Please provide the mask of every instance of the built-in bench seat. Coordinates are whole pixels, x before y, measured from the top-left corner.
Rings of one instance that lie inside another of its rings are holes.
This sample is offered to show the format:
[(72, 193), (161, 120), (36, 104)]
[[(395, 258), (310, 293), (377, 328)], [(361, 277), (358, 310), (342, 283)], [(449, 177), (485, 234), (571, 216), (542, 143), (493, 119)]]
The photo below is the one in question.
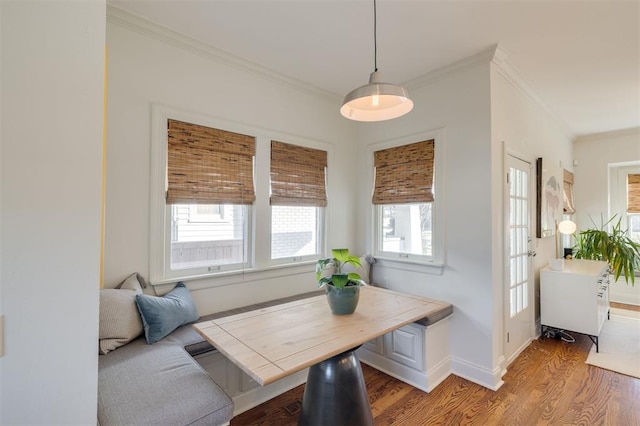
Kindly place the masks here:
[(124, 346), (99, 357), (98, 392), (98, 423), (103, 426), (114, 425), (222, 425), (227, 424), (233, 416), (233, 401), (210, 377), (205, 371), (190, 355), (184, 348), (201, 342), (201, 337), (188, 326), (182, 326), (154, 345), (148, 345), (144, 337), (137, 338)]
[[(227, 425), (234, 414), (233, 400), (212, 378), (210, 374), (193, 358), (217, 351), (189, 325), (180, 327), (161, 340), (149, 346), (143, 335), (108, 354), (99, 356), (98, 393), (98, 424), (103, 425)], [(317, 295), (323, 292), (317, 291), (203, 316), (198, 321), (205, 321)]]
[(401, 380), (419, 389), (429, 392), (451, 374), (450, 341), (450, 329), (449, 322), (453, 312), (453, 305), (443, 303), (442, 308), (432, 314), (369, 342), (358, 349), (357, 353), (360, 361)]
[[(242, 390), (259, 387), (255, 384), (250, 386), (234, 385), (233, 394), (224, 391), (229, 388), (222, 381), (235, 376), (239, 382), (246, 382), (249, 378), (230, 362), (220, 363), (206, 361), (212, 357), (223, 357), (189, 325), (180, 327), (159, 342), (150, 345), (141, 337), (99, 358), (98, 423), (102, 425), (145, 424), (162, 425), (226, 425), (234, 415), (251, 408), (287, 389), (275, 386), (273, 394), (263, 393), (259, 399), (254, 396), (242, 399), (242, 407), (234, 408), (234, 402), (242, 398)], [(453, 310), (450, 304), (428, 317), (417, 321), (365, 345), (358, 350), (362, 361), (426, 390), (424, 383), (415, 384), (412, 377), (403, 377), (402, 373), (389, 368), (381, 359), (385, 356), (384, 341), (391, 334), (391, 348), (398, 345), (404, 335), (414, 335), (422, 347), (437, 346), (442, 355), (440, 360), (430, 360), (442, 366), (449, 363), (448, 325), (444, 326)], [(198, 321), (205, 321), (324, 294), (324, 290), (320, 290), (225, 311), (201, 317)], [(231, 371), (213, 371), (221, 365)], [(291, 382), (290, 388), (301, 383)], [(214, 382), (215, 377), (225, 378)]]
[[(453, 305), (441, 302), (442, 308), (427, 317), (422, 318), (395, 331), (365, 344), (357, 351), (361, 361), (425, 391), (429, 392), (451, 373), (449, 342), (449, 320), (453, 312)], [(269, 385), (265, 388), (259, 386), (231, 362), (205, 342), (201, 342), (201, 356), (195, 357), (213, 375), (217, 377), (217, 382), (234, 400), (236, 414), (241, 413), (279, 394), (304, 382), (306, 375), (304, 371), (295, 378), (286, 378), (281, 381), (290, 381), (279, 386)], [(324, 289), (299, 295), (247, 306), (206, 316), (200, 319), (203, 321), (263, 308), (300, 299), (324, 294)], [(222, 366), (227, 370), (224, 374), (214, 371)]]

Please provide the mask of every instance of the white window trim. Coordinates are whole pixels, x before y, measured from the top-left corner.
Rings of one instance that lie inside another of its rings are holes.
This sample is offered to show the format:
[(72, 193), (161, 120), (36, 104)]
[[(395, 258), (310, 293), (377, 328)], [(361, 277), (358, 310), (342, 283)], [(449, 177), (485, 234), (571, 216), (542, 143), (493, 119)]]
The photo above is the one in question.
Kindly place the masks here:
[[(288, 258), (271, 260), (271, 210), (269, 204), (270, 140), (279, 140), (302, 146), (310, 147), (327, 151), (328, 163), (332, 164), (333, 152), (332, 145), (327, 142), (310, 139), (263, 128), (249, 126), (245, 124), (184, 111), (161, 104), (151, 104), (151, 113), (150, 200), (150, 214), (149, 281), (159, 293), (170, 290), (177, 280), (184, 281), (193, 281), (188, 285), (192, 289), (197, 289), (231, 285), (251, 280), (258, 280), (305, 273), (315, 270), (315, 262), (319, 256), (305, 256), (299, 260)], [(248, 209), (248, 223), (246, 231), (247, 249), (247, 261), (243, 268), (197, 273), (191, 275), (177, 274), (169, 274), (170, 246), (165, 242), (171, 238), (169, 221), (165, 217), (171, 210), (166, 204), (167, 122), (169, 118), (248, 135), (256, 137), (255, 185), (256, 197), (255, 204)], [(327, 244), (329, 207), (323, 207), (321, 211), (321, 224), (318, 237), (320, 241), (320, 254), (324, 253)], [(269, 232), (256, 233), (256, 229), (268, 229)], [(327, 182), (329, 182), (330, 166), (327, 172)], [(257, 214), (258, 210), (269, 214)]]
[(152, 108), (151, 150), (150, 209), (150, 283), (156, 284), (186, 280), (218, 273), (243, 271), (251, 266), (253, 234), (252, 229), (254, 210), (251, 206), (247, 206), (247, 225), (244, 230), (244, 241), (246, 241), (246, 251), (245, 262), (238, 264), (176, 270), (170, 268), (171, 242), (171, 206), (166, 204), (167, 168), (167, 143), (168, 131), (167, 122), (169, 118), (197, 124), (210, 127), (219, 128), (243, 134), (244, 129), (239, 129), (228, 123), (222, 123), (209, 118), (185, 112), (154, 104)]
[[(389, 141), (369, 145), (368, 150), (369, 154), (367, 159), (368, 163), (370, 189), (374, 187), (374, 152), (385, 149), (392, 148), (426, 140), (434, 139), (434, 182), (435, 190), (432, 211), (432, 234), (433, 253), (431, 257), (401, 254), (399, 253), (395, 256), (390, 256), (388, 252), (382, 252), (378, 250), (379, 241), (378, 230), (381, 225), (380, 221), (379, 206), (371, 204), (370, 212), (371, 220), (370, 238), (372, 251), (377, 260), (379, 259), (384, 266), (393, 268), (395, 263), (397, 268), (407, 269), (434, 274), (442, 274), (445, 262), (443, 208), (443, 199), (446, 192), (443, 180), (443, 171), (444, 159), (443, 152), (444, 127), (425, 132), (409, 135)], [(371, 203), (371, 198), (367, 201)]]
[[(621, 218), (624, 227), (628, 229), (629, 223), (629, 217), (631, 214), (627, 213), (627, 196), (626, 187), (628, 174), (635, 174), (640, 173), (640, 160), (620, 163), (613, 163), (609, 165), (609, 209), (608, 216), (604, 218), (605, 222), (617, 213), (617, 218)], [(593, 218), (598, 226), (599, 218)]]

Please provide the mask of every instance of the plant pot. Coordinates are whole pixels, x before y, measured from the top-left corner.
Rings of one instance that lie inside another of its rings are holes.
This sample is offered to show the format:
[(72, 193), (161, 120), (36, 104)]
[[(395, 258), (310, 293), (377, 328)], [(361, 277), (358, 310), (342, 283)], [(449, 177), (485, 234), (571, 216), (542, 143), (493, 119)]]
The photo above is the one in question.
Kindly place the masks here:
[(346, 286), (342, 288), (338, 288), (332, 285), (325, 285), (328, 303), (333, 314), (338, 315), (345, 315), (352, 314), (355, 310), (358, 303), (359, 297), (360, 286)]

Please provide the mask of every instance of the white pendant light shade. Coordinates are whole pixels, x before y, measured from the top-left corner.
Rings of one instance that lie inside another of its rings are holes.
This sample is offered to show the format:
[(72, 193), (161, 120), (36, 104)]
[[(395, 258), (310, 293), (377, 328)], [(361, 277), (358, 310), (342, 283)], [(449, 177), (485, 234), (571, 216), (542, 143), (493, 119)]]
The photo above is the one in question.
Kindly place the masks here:
[(383, 121), (393, 119), (404, 115), (413, 109), (413, 102), (409, 99), (407, 91), (403, 87), (383, 82), (377, 67), (377, 13), (376, 0), (373, 0), (374, 36), (374, 71), (370, 75), (369, 84), (360, 87), (347, 94), (340, 110), (341, 114), (348, 119), (365, 122)]
[(351, 120), (367, 122), (382, 121), (397, 118), (411, 111), (413, 107), (413, 102), (409, 99), (407, 91), (402, 87), (387, 83), (382, 82), (381, 76), (379, 72), (375, 71), (370, 74), (369, 84), (360, 87), (352, 91), (346, 95), (340, 111), (343, 116)]
[(576, 223), (570, 220), (563, 220), (565, 221), (561, 221), (558, 225), (558, 231), (564, 235), (568, 235), (572, 234), (576, 231), (577, 227)]

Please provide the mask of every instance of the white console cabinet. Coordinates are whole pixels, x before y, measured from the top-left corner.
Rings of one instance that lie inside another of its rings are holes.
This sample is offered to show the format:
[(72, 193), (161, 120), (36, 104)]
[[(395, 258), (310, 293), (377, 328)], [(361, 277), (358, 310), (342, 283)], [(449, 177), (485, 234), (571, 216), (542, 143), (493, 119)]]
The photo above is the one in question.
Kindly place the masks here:
[(598, 338), (601, 329), (609, 313), (609, 286), (608, 263), (601, 261), (574, 259), (564, 261), (564, 269), (559, 271), (546, 267), (540, 271), (540, 305), (542, 333), (544, 334), (545, 327), (575, 332), (588, 335), (592, 339), (598, 351)]

